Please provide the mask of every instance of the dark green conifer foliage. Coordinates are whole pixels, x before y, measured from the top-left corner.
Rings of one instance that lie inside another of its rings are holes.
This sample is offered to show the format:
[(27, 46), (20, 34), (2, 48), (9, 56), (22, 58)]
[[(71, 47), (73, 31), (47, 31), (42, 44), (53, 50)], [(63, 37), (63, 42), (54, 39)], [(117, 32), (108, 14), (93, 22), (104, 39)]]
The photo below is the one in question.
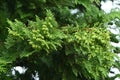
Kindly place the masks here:
[[(114, 48), (110, 44), (110, 40), (113, 39), (110, 34), (111, 34), (107, 29), (106, 23), (110, 22), (112, 20), (116, 17), (120, 17), (119, 15), (116, 15), (116, 13), (106, 14), (100, 9), (100, 0), (11, 0), (13, 1), (5, 0), (1, 0), (0, 3), (4, 7), (0, 7), (0, 74), (0, 80), (19, 80), (17, 79), (25, 80), (32, 80), (31, 74), (35, 74), (37, 70), (40, 80), (105, 80), (109, 80), (108, 75), (110, 69), (115, 63), (114, 58), (117, 56), (111, 50)], [(23, 66), (28, 68), (25, 74), (16, 74), (16, 76), (12, 76), (10, 69), (15, 66)], [(75, 9), (79, 10), (75, 13), (73, 15), (70, 11)]]

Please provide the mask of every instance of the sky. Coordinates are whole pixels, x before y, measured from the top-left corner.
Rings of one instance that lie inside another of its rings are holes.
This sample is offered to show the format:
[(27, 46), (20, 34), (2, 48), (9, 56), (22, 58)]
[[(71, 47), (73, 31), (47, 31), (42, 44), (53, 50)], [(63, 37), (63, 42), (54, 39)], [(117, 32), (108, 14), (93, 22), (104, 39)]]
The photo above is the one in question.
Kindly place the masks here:
[[(109, 0), (105, 2), (102, 1), (101, 4), (102, 4), (101, 8), (107, 13), (111, 13), (109, 12), (113, 9), (119, 10), (120, 8), (120, 6), (116, 4), (120, 4), (120, 0), (116, 0), (113, 2), (112, 2)], [(108, 76), (111, 77), (115, 76), (116, 74), (120, 74), (120, 72), (117, 68), (111, 67), (112, 68), (110, 70), (115, 73), (113, 74), (114, 73), (109, 73)], [(115, 29), (109, 29), (112, 33), (117, 34), (119, 34), (119, 30), (117, 29), (115, 24), (114, 23), (111, 27)], [(116, 47), (120, 47), (120, 42), (118, 43), (111, 42), (111, 46), (112, 45)], [(120, 78), (115, 78), (115, 80), (120, 80)], [(120, 57), (120, 54), (117, 55)]]
[(103, 2), (102, 0), (101, 4), (102, 4), (101, 8), (107, 13), (108, 13), (113, 9), (120, 9), (120, 6), (117, 4), (120, 4), (120, 0), (114, 0), (114, 2), (113, 2), (109, 0), (105, 1), (107, 2)]

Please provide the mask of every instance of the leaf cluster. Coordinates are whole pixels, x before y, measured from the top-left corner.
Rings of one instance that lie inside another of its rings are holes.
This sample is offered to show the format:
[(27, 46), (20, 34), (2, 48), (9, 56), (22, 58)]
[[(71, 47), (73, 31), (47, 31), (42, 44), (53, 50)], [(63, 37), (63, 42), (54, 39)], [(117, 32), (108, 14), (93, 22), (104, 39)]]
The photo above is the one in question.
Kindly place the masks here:
[[(81, 26), (77, 25), (73, 27), (70, 25), (60, 28), (59, 29), (58, 24), (55, 19), (53, 15), (49, 10), (44, 20), (38, 18), (40, 17), (36, 16), (36, 21), (29, 21), (27, 26), (22, 22), (15, 20), (15, 22), (12, 22), (8, 20), (9, 25), (10, 23), (10, 28), (8, 28), (8, 36), (5, 43), (6, 49), (4, 53), (8, 55), (9, 54), (13, 56), (8, 56), (11, 60), (11, 64), (17, 58), (21, 58), (21, 59), (26, 57), (26, 59), (32, 61), (28, 63), (32, 65), (32, 66), (25, 65), (26, 63), (24, 65), (24, 66), (32, 68), (34, 66), (32, 64), (41, 66), (40, 67), (40, 68), (44, 66), (43, 70), (39, 70), (39, 68), (37, 69), (34, 67), (39, 73), (42, 80), (45, 80), (51, 77), (51, 80), (61, 79), (64, 80), (78, 80), (84, 76), (85, 79), (89, 79), (91, 80), (93, 79), (98, 80), (102, 79), (104, 80), (106, 76), (107, 78), (107, 73), (109, 72), (109, 68), (114, 64), (114, 60), (113, 60), (115, 55), (111, 53), (111, 46), (109, 42), (110, 40), (109, 31), (108, 31), (104, 28), (99, 28), (95, 27), (91, 28), (81, 28)], [(45, 70), (49, 70), (49, 74), (44, 73), (42, 72)], [(49, 77), (45, 78), (45, 76), (42, 76), (40, 75), (45, 75)], [(20, 62), (16, 62), (13, 64), (17, 64)], [(32, 58), (37, 57), (37, 60)], [(40, 60), (41, 64), (40, 64), (38, 60)], [(53, 75), (48, 75), (51, 74)]]
[[(114, 60), (115, 54), (113, 54), (111, 50), (114, 48), (110, 44), (111, 35), (107, 29), (106, 23), (112, 20), (116, 17), (119, 12), (109, 14), (105, 14), (104, 12), (99, 9), (100, 5), (100, 0), (63, 0), (27, 0), (21, 1), (23, 0), (14, 0), (10, 1), (8, 0), (4, 1), (1, 0), (0, 3), (4, 6), (0, 8), (0, 33), (3, 35), (0, 35), (0, 69), (1, 73), (5, 72), (10, 75), (5, 78), (10, 77), (13, 79), (30, 80), (31, 78), (31, 74), (35, 75), (35, 71), (37, 71), (41, 80), (106, 80), (107, 75), (111, 66), (115, 65)], [(12, 78), (7, 70), (15, 66), (23, 66), (29, 69), (24, 74), (19, 74)], [(72, 14), (71, 11), (77, 9), (76, 13)], [(0, 74), (1, 78), (2, 79), (6, 76), (2, 76), (3, 74)], [(6, 18), (10, 18), (7, 21)]]

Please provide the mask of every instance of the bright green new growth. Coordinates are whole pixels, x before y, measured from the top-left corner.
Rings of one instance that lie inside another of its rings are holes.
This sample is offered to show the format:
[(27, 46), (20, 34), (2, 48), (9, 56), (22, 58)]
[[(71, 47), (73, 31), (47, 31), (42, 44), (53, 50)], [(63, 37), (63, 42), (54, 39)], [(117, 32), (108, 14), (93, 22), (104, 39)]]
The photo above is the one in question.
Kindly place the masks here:
[[(12, 55), (8, 57), (13, 57), (13, 55), (17, 55), (18, 56), (14, 56), (13, 60), (11, 60), (11, 62), (15, 60), (18, 57), (22, 58), (23, 57), (28, 57), (33, 54), (37, 53), (37, 55), (45, 55), (41, 57), (38, 58), (42, 59), (43, 57), (43, 63), (44, 61), (44, 56), (51, 56), (64, 55), (64, 56), (63, 60), (59, 62), (59, 59), (54, 59), (53, 57), (49, 57), (51, 61), (52, 60), (56, 60), (54, 61), (49, 63), (49, 58), (45, 63), (49, 68), (52, 67), (56, 73), (53, 73), (53, 78), (49, 80), (57, 80), (59, 79), (55, 78), (54, 74), (59, 74), (59, 77), (63, 80), (79, 80), (79, 76), (83, 76), (87, 79), (93, 79), (97, 80), (104, 79), (109, 71), (109, 69), (113, 64), (113, 59), (115, 55), (111, 52), (111, 46), (109, 42), (110, 40), (109, 33), (106, 29), (102, 28), (98, 28), (95, 26), (92, 28), (82, 28), (78, 25), (73, 27), (71, 26), (67, 26), (60, 28), (59, 28), (57, 23), (54, 17), (50, 11), (48, 11), (46, 16), (44, 20), (39, 19), (38, 15), (37, 17), (36, 15), (36, 21), (29, 21), (27, 26), (23, 23), (17, 20), (15, 20), (15, 22), (8, 21), (11, 27), (7, 29), (9, 33), (5, 43), (6, 48), (9, 52), (11, 51), (15, 53), (10, 53), (8, 54)], [(58, 56), (58, 58), (62, 58), (60, 57)]]
[[(110, 21), (120, 17), (118, 12), (113, 12), (106, 15), (100, 8), (100, 0), (11, 0), (13, 1), (5, 0), (7, 1), (1, 0), (0, 3), (2, 5), (0, 8), (0, 65), (0, 80), (31, 80), (33, 75), (37, 72), (39, 76), (40, 80), (111, 80), (108, 76), (111, 67), (117, 66), (119, 68), (119, 60), (116, 66), (115, 59), (116, 55), (113, 50), (114, 48), (110, 45), (110, 41), (115, 41), (115, 36), (111, 35), (111, 33), (107, 29), (107, 25)], [(16, 74), (14, 77), (11, 73), (11, 68), (16, 66), (23, 66), (27, 68), (26, 74), (20, 74), (16, 72)], [(77, 12), (72, 14), (71, 11), (73, 10), (77, 10)]]

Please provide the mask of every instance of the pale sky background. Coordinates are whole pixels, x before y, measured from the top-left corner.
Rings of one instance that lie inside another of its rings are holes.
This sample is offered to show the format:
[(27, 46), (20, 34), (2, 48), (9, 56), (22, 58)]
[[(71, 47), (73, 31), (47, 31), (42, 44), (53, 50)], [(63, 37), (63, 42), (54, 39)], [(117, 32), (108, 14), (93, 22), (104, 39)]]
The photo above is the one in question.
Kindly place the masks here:
[[(113, 9), (119, 10), (120, 8), (120, 6), (115, 4), (120, 4), (120, 0), (116, 0), (113, 2), (112, 2), (109, 0), (107, 1), (104, 3), (105, 2), (101, 2), (102, 6), (101, 8), (107, 13), (111, 13), (109, 12)], [(116, 75), (116, 74), (120, 74), (120, 72), (117, 68), (111, 67), (111, 71), (115, 72), (113, 73), (115, 74), (110, 73), (108, 74), (110, 78), (111, 77), (112, 77)], [(111, 27), (115, 29), (109, 29), (112, 33), (117, 34), (119, 34), (119, 30), (117, 29), (115, 24), (114, 23)], [(111, 42), (112, 45), (116, 47), (120, 47), (120, 42), (118, 43)], [(120, 78), (116, 78), (115, 80), (120, 80)], [(120, 56), (120, 54), (117, 55)]]
[[(111, 13), (109, 12), (113, 9), (117, 9), (116, 10), (120, 9), (120, 6), (119, 6), (115, 4), (120, 4), (120, 0), (116, 0), (113, 2), (112, 2), (109, 0), (105, 2), (101, 2), (102, 6), (100, 7), (107, 13)], [(15, 75), (15, 71), (14, 70), (20, 71), (18, 72), (22, 74), (23, 74), (23, 72), (24, 74), (27, 69), (24, 67), (17, 66), (17, 67), (12, 68), (12, 72), (14, 76)], [(108, 75), (111, 77), (115, 76), (116, 74), (120, 74), (120, 72), (117, 68), (111, 67), (111, 71), (116, 72), (113, 74), (109, 73)], [(119, 32), (119, 30), (118, 29), (108, 29), (115, 34), (118, 34)], [(120, 47), (120, 41), (118, 44), (116, 43), (111, 42), (111, 43), (113, 46)], [(35, 76), (31, 74), (35, 80), (39, 80), (37, 71)], [(76, 10), (72, 10), (71, 14), (72, 13), (73, 14), (77, 12), (77, 8)], [(113, 23), (112, 27), (115, 28), (116, 25), (114, 24)], [(120, 78), (116, 78), (115, 80), (120, 80)], [(120, 54), (117, 55), (120, 56)]]
[(120, 0), (114, 0), (114, 2), (112, 2), (109, 0), (105, 1), (107, 2), (102, 2), (104, 1), (101, 2), (102, 6), (101, 8), (107, 13), (108, 13), (112, 10), (110, 9), (116, 9), (114, 8), (119, 9), (120, 9), (120, 6), (116, 4), (120, 4)]

